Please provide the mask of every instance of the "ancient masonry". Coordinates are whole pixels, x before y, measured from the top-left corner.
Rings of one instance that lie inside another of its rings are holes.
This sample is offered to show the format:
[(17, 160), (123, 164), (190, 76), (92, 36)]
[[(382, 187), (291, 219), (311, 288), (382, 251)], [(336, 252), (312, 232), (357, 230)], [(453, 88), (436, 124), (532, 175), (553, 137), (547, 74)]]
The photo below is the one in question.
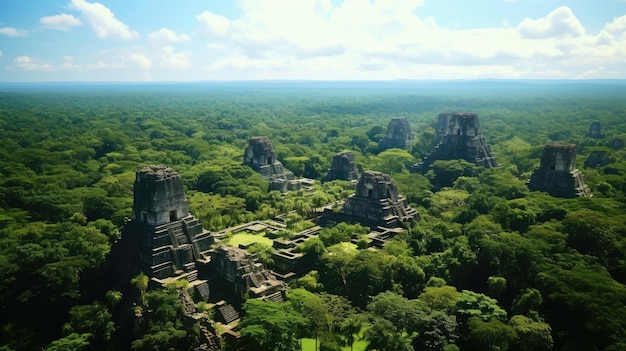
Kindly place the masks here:
[(383, 151), (391, 148), (410, 149), (411, 142), (414, 138), (410, 128), (409, 122), (407, 118), (394, 118), (389, 122), (385, 138), (380, 141), (379, 146), (379, 151)]
[(591, 123), (589, 130), (587, 134), (588, 137), (597, 139), (601, 139), (605, 137), (602, 133), (601, 128), (601, 124), (599, 121), (595, 121)]
[(359, 173), (357, 169), (355, 161), (355, 157), (353, 153), (348, 151), (344, 151), (346, 152), (341, 152), (334, 155), (332, 161), (331, 166), (327, 174), (322, 178), (322, 182), (325, 182), (335, 180), (356, 181), (359, 177)]
[[(121, 237), (112, 250), (115, 273), (121, 281), (127, 282), (140, 271), (145, 273), (155, 285), (162, 285), (178, 279), (187, 279), (193, 292), (206, 301), (209, 297), (211, 280), (221, 276), (233, 284), (232, 288), (241, 295), (245, 293), (255, 297), (261, 297), (270, 292), (264, 286), (284, 286), (271, 279), (271, 274), (260, 264), (256, 264), (240, 254), (235, 254), (242, 259), (234, 260), (230, 251), (238, 252), (238, 248), (223, 247), (213, 248), (216, 240), (189, 211), (181, 179), (177, 172), (171, 168), (161, 165), (149, 165), (137, 171), (134, 186), (134, 201), (132, 215), (123, 228)], [(236, 268), (228, 271), (221, 268), (232, 265), (236, 261)], [(254, 278), (247, 277), (254, 272)]]
[(465, 112), (457, 112), (453, 113), (439, 114), (436, 129), (438, 143), (425, 158), (421, 162), (411, 166), (411, 171), (417, 173), (426, 173), (431, 165), (437, 160), (449, 160), (462, 159), (480, 166), (487, 168), (495, 168), (500, 166), (492, 154), (489, 146), (485, 141), (484, 136), (480, 134), (479, 118), (476, 114)]
[(244, 154), (244, 164), (250, 167), (260, 174), (266, 179), (270, 181), (270, 190), (277, 190), (284, 192), (291, 190), (298, 190), (302, 188), (303, 182), (294, 179), (294, 174), (290, 171), (285, 169), (280, 161), (277, 160), (275, 154), (273, 146), (267, 137), (263, 136), (257, 136), (249, 138)]
[(596, 168), (605, 166), (612, 162), (609, 153), (605, 150), (595, 150), (590, 153), (586, 159), (584, 165), (587, 168)]
[(345, 202), (341, 213), (336, 213), (331, 210), (327, 210), (322, 214), (321, 222), (338, 222), (342, 221), (351, 222), (358, 222), (373, 228), (379, 227), (390, 228), (401, 227), (404, 222), (419, 220), (419, 215), (416, 210), (408, 206), (405, 198), (398, 193), (397, 189), (390, 176), (381, 172), (371, 171), (365, 171), (359, 179), (355, 194), (349, 196)]
[(580, 171), (574, 168), (576, 153), (576, 146), (572, 144), (560, 143), (551, 143), (544, 146), (541, 157), (540, 163), (540, 167), (534, 171), (527, 185), (531, 191), (544, 191), (552, 196), (566, 198), (570, 198), (578, 196), (586, 197), (591, 195)]

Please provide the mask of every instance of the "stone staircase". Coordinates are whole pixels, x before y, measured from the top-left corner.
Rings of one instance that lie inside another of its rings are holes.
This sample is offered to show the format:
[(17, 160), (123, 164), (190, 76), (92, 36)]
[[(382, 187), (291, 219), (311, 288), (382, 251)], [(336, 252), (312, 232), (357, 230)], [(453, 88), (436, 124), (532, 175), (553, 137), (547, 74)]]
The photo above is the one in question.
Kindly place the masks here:
[(208, 301), (210, 293), (210, 289), (209, 288), (208, 283), (204, 282), (195, 286), (195, 288), (204, 301)]
[(232, 305), (227, 304), (218, 308), (219, 313), (221, 314), (226, 324), (228, 324), (234, 321), (239, 318), (239, 313), (234, 309)]

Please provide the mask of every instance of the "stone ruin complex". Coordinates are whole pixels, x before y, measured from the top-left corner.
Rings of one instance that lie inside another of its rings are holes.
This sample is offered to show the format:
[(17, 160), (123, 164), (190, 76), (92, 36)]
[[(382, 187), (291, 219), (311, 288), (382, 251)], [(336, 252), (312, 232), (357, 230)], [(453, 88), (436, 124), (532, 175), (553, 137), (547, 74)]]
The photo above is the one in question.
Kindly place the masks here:
[(273, 146), (267, 137), (263, 136), (256, 136), (250, 138), (244, 153), (244, 160), (243, 164), (250, 167), (263, 176), (263, 178), (270, 181), (269, 189), (284, 192), (292, 190), (299, 190), (304, 186), (310, 185), (311, 181), (304, 179), (298, 180), (294, 179), (294, 174), (290, 171), (284, 168), (283, 164), (279, 161), (276, 158)]
[(356, 166), (354, 153), (348, 151), (344, 151), (334, 155), (332, 161), (331, 166), (327, 174), (322, 178), (322, 182), (325, 182), (335, 180), (356, 181), (359, 177), (359, 172)]
[(398, 193), (397, 189), (390, 176), (381, 172), (371, 171), (366, 171), (360, 176), (357, 186), (355, 194), (349, 196), (346, 200), (343, 206), (342, 212), (336, 213), (331, 210), (325, 210), (320, 220), (323, 222), (357, 222), (374, 228), (378, 227), (391, 228), (401, 227), (404, 222), (419, 220), (419, 215), (416, 210), (408, 206), (405, 198)]
[(597, 139), (601, 139), (605, 137), (602, 133), (601, 128), (601, 124), (599, 121), (595, 121), (591, 123), (589, 130), (587, 134), (587, 137)]
[(231, 288), (242, 297), (245, 293), (252, 297), (262, 297), (284, 290), (284, 283), (274, 279), (271, 272), (264, 268), (262, 264), (255, 263), (238, 249), (225, 246), (214, 247), (217, 242), (216, 237), (203, 228), (199, 221), (190, 213), (180, 177), (176, 171), (171, 168), (160, 165), (149, 165), (137, 171), (134, 186), (134, 201), (132, 215), (123, 228), (121, 239), (112, 247), (113, 263), (113, 271), (119, 281), (126, 282), (140, 272), (146, 273), (155, 287), (179, 279), (187, 279), (192, 290), (204, 300), (208, 300), (213, 280), (223, 277), (231, 284)]
[(552, 196), (566, 198), (570, 198), (578, 196), (584, 197), (591, 196), (589, 189), (585, 183), (581, 172), (575, 168), (576, 146), (572, 144), (560, 143), (549, 143), (543, 147), (539, 168), (534, 171), (527, 185), (531, 191), (544, 191)]
[(411, 166), (411, 171), (417, 173), (426, 173), (431, 165), (437, 160), (448, 160), (463, 159), (467, 161), (486, 168), (495, 168), (500, 166), (492, 154), (489, 146), (485, 141), (484, 136), (480, 134), (479, 118), (476, 114), (465, 112), (457, 112), (453, 113), (439, 114), (436, 128), (437, 132), (436, 140), (440, 140), (437, 144), (425, 158), (421, 162)]
[(286, 290), (287, 286), (283, 281), (277, 279), (273, 272), (267, 269), (260, 263), (254, 262), (252, 255), (243, 249), (231, 246), (221, 245), (211, 252), (212, 260), (214, 263), (214, 269), (232, 285), (236, 295), (242, 298), (247, 295), (251, 298), (260, 298), (274, 300), (282, 300), (282, 292)]
[(379, 143), (379, 151), (382, 151), (393, 148), (406, 149), (410, 149), (411, 142), (414, 138), (410, 128), (409, 122), (407, 118), (393, 118), (389, 123), (387, 129), (386, 136)]

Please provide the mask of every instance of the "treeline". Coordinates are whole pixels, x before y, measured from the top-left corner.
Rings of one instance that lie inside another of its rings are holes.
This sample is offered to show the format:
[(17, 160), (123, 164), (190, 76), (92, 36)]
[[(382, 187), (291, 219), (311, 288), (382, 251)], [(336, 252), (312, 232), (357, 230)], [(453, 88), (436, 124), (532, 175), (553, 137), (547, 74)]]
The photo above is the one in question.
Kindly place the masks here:
[[(183, 177), (191, 209), (207, 229), (214, 230), (295, 210), (290, 222), (294, 229), (317, 207), (346, 197), (354, 190), (345, 182), (316, 183), (312, 192), (268, 193), (267, 181), (240, 163), (249, 136), (268, 135), (281, 162), (298, 176), (321, 179), (336, 151), (353, 150), (360, 167), (389, 173), (402, 193), (423, 217), (381, 251), (362, 250), (364, 245), (346, 250), (340, 245), (360, 229), (335, 227), (302, 248), (315, 269), (294, 283), (297, 287), (284, 305), (246, 303), (242, 332), (252, 343), (264, 341), (255, 331), (266, 322), (254, 320), (255, 313), (291, 313), (297, 328), (275, 333), (288, 339), (277, 342), (275, 349), (288, 349), (300, 337), (317, 338), (327, 348), (350, 344), (358, 334), (374, 349), (493, 349), (618, 350), (626, 347), (626, 215), (626, 150), (626, 102), (613, 95), (536, 95), (531, 93), (514, 96), (390, 94), (386, 93), (334, 94), (332, 90), (313, 93), (184, 89), (144, 92), (88, 89), (84, 92), (0, 92), (0, 341), (6, 350), (53, 349), (75, 344), (75, 349), (106, 349), (127, 341), (119, 329), (119, 296), (100, 281), (108, 252), (131, 209), (134, 172), (143, 165), (157, 163), (174, 167)], [(408, 174), (407, 167), (425, 157), (434, 139), (434, 123), (439, 112), (466, 110), (479, 114), (483, 134), (504, 169), (486, 170), (462, 161), (436, 162), (426, 175)], [(581, 169), (595, 197), (583, 199), (556, 199), (540, 193), (530, 193), (524, 183), (538, 164), (542, 146), (551, 140), (578, 144), (577, 168)], [(133, 345), (137, 350), (161, 343), (176, 348), (193, 343), (194, 330), (184, 327), (177, 309), (162, 312)], [(410, 151), (394, 149), (378, 153), (378, 143), (392, 117), (408, 117), (417, 139)], [(582, 167), (586, 157), (595, 149), (607, 152), (610, 163), (594, 169)], [(586, 138), (591, 121), (601, 121), (605, 139)], [(152, 307), (171, 302), (166, 292), (153, 293)], [(343, 312), (316, 310), (334, 300)], [(127, 297), (141, 305), (145, 300), (137, 282), (137, 296)], [(89, 330), (79, 327), (85, 320), (97, 320)], [(324, 320), (331, 314), (344, 319), (331, 322)]]

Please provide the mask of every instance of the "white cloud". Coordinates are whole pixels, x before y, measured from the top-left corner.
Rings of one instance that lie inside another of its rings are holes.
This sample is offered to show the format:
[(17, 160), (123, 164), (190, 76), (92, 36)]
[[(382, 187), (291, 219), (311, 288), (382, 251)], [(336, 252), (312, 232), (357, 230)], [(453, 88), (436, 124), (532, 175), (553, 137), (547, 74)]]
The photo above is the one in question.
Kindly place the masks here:
[(231, 26), (231, 21), (223, 16), (215, 14), (209, 11), (203, 11), (202, 13), (196, 16), (197, 21), (199, 22), (203, 33), (213, 37), (224, 37), (228, 32)]
[(241, 0), (242, 16), (231, 19), (206, 11), (196, 16), (199, 26), (199, 32), (206, 40), (206, 46), (210, 51), (203, 69), (215, 79), (228, 79), (229, 75), (236, 75), (237, 79), (386, 79), (457, 78), (559, 78), (598, 74), (616, 73), (615, 69), (593, 70), (601, 65), (626, 61), (626, 16), (617, 18), (596, 35), (589, 34), (568, 6), (558, 7), (541, 18), (531, 19), (527, 18), (517, 24), (503, 22), (502, 26), (473, 29), (459, 29), (440, 26), (434, 18), (419, 16), (419, 8), (424, 2), (347, 0), (340, 2), (325, 0), (286, 1), (282, 0)]
[(585, 29), (578, 19), (574, 15), (570, 8), (566, 6), (562, 6), (549, 13), (546, 17), (538, 19), (525, 18), (517, 28), (523, 38), (551, 38), (574, 37), (585, 35)]
[(52, 71), (54, 68), (51, 64), (40, 63), (37, 61), (32, 59), (28, 56), (20, 56), (13, 60), (13, 66), (8, 67), (28, 71)]
[(4, 56), (3, 55), (2, 51), (0, 51), (0, 57)]
[(183, 33), (178, 35), (173, 31), (167, 28), (162, 28), (153, 32), (148, 35), (148, 39), (153, 42), (158, 43), (167, 43), (186, 42), (190, 40), (189, 34)]
[(134, 39), (139, 37), (139, 33), (135, 31), (130, 30), (128, 26), (117, 19), (112, 11), (108, 8), (98, 2), (90, 3), (84, 0), (72, 0), (70, 7), (81, 12), (82, 17), (90, 24), (95, 33), (98, 38), (105, 39), (111, 38), (112, 39), (127, 40)]
[(152, 65), (152, 61), (149, 58), (142, 54), (132, 54), (129, 59), (132, 63), (137, 65), (143, 69), (145, 70), (150, 69)]
[(0, 34), (1, 34), (12, 37), (20, 37), (27, 36), (28, 32), (24, 30), (19, 30), (12, 27), (3, 27), (1, 28), (0, 29)]
[(82, 22), (78, 19), (72, 15), (63, 13), (62, 14), (51, 16), (42, 17), (39, 22), (47, 28), (59, 30), (66, 31), (74, 27), (81, 26)]
[(188, 55), (188, 53), (182, 52), (175, 52), (171, 46), (165, 46), (161, 48), (161, 52), (159, 58), (159, 65), (164, 68), (179, 69), (188, 69), (191, 65)]

